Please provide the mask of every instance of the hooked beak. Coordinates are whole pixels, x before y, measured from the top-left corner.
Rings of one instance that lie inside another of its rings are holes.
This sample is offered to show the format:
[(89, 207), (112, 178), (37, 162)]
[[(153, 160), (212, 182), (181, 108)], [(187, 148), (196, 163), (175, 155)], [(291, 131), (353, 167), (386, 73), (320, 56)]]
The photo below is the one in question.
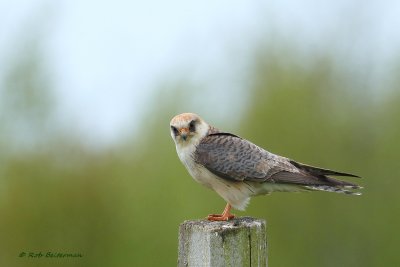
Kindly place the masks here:
[(186, 141), (188, 133), (189, 133), (189, 129), (187, 128), (181, 128), (179, 131), (179, 133), (181, 137), (184, 141)]

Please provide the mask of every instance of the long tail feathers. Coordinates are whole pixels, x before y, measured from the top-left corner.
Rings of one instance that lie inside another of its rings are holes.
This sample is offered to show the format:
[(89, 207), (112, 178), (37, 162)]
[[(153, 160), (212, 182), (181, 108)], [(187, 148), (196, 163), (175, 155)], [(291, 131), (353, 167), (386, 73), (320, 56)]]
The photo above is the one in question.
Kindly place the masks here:
[(313, 177), (318, 177), (323, 184), (305, 185), (304, 188), (311, 190), (315, 190), (331, 192), (346, 194), (351, 195), (361, 195), (361, 193), (352, 191), (358, 189), (362, 189), (362, 187), (350, 182), (344, 181), (329, 177), (327, 176), (343, 176), (360, 178), (359, 176), (352, 174), (334, 171), (332, 170), (315, 167), (296, 162), (291, 160), (290, 162), (299, 169), (310, 175), (315, 176)]
[(360, 189), (363, 187), (355, 186), (343, 187), (339, 187), (324, 185), (314, 185), (310, 186), (303, 186), (307, 189), (312, 190), (316, 190), (329, 192), (340, 193), (350, 195), (360, 195), (363, 193), (359, 192), (355, 192), (348, 190), (347, 189), (347, 188), (352, 189)]

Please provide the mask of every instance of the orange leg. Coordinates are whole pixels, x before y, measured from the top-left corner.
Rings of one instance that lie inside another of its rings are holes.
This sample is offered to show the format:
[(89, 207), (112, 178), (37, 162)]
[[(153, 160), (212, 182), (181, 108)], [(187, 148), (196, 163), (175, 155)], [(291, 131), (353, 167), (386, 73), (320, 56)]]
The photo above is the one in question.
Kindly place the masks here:
[(207, 219), (210, 221), (226, 221), (234, 218), (236, 216), (230, 213), (231, 207), (231, 206), (228, 202), (222, 214), (212, 214), (208, 215)]

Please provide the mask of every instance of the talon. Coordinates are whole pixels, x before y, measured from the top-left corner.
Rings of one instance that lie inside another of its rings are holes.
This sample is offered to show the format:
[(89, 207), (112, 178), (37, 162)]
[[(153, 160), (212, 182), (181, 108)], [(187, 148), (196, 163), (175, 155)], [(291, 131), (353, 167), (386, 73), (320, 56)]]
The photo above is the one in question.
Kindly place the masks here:
[(236, 216), (230, 213), (231, 206), (228, 202), (222, 214), (211, 214), (207, 216), (207, 219), (210, 221), (227, 221), (232, 219)]
[(233, 219), (235, 216), (232, 214), (227, 215), (219, 214), (212, 214), (208, 215), (207, 219), (210, 221), (227, 221)]

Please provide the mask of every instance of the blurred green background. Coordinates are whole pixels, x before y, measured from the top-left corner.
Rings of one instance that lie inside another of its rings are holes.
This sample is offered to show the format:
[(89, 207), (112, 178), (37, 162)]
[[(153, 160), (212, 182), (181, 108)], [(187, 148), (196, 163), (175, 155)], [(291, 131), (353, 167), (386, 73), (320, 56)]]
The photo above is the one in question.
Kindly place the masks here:
[[(179, 224), (185, 220), (203, 218), (208, 214), (222, 211), (225, 203), (218, 195), (194, 182), (178, 159), (169, 132), (169, 121), (175, 114), (188, 111), (198, 113), (207, 121), (218, 128), (233, 132), (273, 152), (309, 164), (357, 174), (363, 179), (348, 179), (365, 187), (360, 197), (318, 192), (312, 193), (279, 193), (253, 198), (246, 212), (234, 211), (238, 216), (250, 216), (267, 219), (269, 266), (398, 266), (400, 259), (398, 251), (400, 235), (396, 227), (400, 224), (399, 201), (400, 101), (399, 58), (384, 69), (387, 78), (377, 83), (371, 78), (371, 66), (361, 65), (354, 69), (348, 67), (346, 61), (338, 61), (329, 47), (309, 57), (289, 41), (280, 40), (255, 43), (248, 56), (246, 86), (242, 91), (217, 93), (185, 79), (181, 75), (159, 82), (137, 126), (116, 143), (95, 149), (88, 147), (79, 137), (62, 128), (57, 128), (57, 101), (52, 84), (32, 41), (32, 48), (8, 62), (0, 90), (0, 266), (175, 266), (177, 258), (177, 237)], [(41, 252), (83, 253), (83, 258), (57, 259), (31, 259), (17, 257), (22, 252)], [(225, 117), (215, 114), (213, 105), (203, 106), (202, 101), (216, 97), (215, 103), (223, 103), (230, 110)]]

